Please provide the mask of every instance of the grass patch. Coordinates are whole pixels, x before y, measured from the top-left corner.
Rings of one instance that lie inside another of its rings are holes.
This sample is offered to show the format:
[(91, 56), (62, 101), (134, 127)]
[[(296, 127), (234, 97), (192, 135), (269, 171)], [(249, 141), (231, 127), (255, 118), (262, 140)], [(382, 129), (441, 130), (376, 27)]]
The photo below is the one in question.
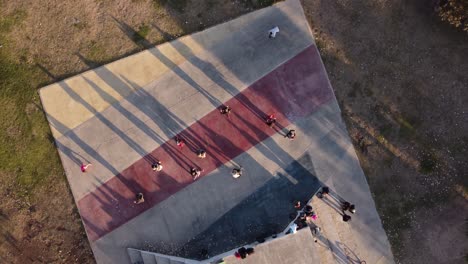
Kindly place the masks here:
[(384, 163), (386, 167), (391, 168), (391, 167), (393, 163), (393, 158), (394, 160), (393, 156), (389, 155), (383, 159), (383, 163)]
[(393, 130), (393, 126), (390, 124), (386, 124), (382, 126), (381, 126), (379, 130), (380, 134), (385, 138), (391, 137), (389, 136), (392, 134)]
[(387, 144), (387, 139), (382, 135), (378, 135), (376, 138), (376, 140), (380, 143), (384, 145)]
[(214, 7), (217, 2), (216, 0), (206, 0), (206, 6), (207, 10), (211, 10), (213, 7), (214, 9)]
[(11, 176), (17, 185), (19, 193), (31, 194), (33, 189), (39, 184), (44, 182), (52, 175), (58, 175), (61, 171), (55, 149), (48, 139), (49, 128), (43, 114), (37, 106), (40, 102), (34, 86), (47, 80), (46, 76), (36, 68), (17, 63), (8, 58), (3, 55), (0, 55), (0, 166), (0, 170), (7, 175)]
[(13, 27), (17, 25), (23, 21), (26, 17), (27, 15), (26, 11), (19, 9), (14, 11), (10, 14), (2, 17), (0, 17), (0, 33), (7, 33), (11, 31)]
[(146, 40), (146, 38), (151, 30), (150, 26), (143, 24), (144, 25), (139, 26), (138, 31), (136, 31), (133, 35), (133, 40), (138, 43)]
[(359, 82), (354, 82), (352, 85), (352, 87), (349, 93), (348, 92), (348, 97), (354, 98), (356, 97), (358, 92), (360, 92), (361, 89), (360, 84)]
[(153, 6), (157, 9), (159, 9), (168, 7), (180, 13), (182, 13), (184, 12), (186, 7), (190, 1), (191, 0), (153, 0)]
[(84, 29), (88, 26), (86, 22), (78, 21), (80, 22), (75, 22), (73, 23), (73, 27), (79, 30), (83, 30)]
[(399, 132), (399, 136), (402, 138), (406, 138), (407, 139), (412, 137), (415, 135), (416, 129), (414, 125), (410, 121), (402, 116), (398, 116), (396, 119), (396, 121), (400, 126)]
[(241, 0), (241, 3), (247, 8), (255, 8), (253, 9), (261, 8), (273, 5), (276, 2), (280, 2), (277, 0)]
[(88, 59), (99, 64), (101, 64), (106, 61), (110, 59), (111, 58), (107, 55), (106, 50), (104, 47), (95, 41), (91, 41), (91, 42), (88, 47), (87, 58)]
[(365, 96), (369, 97), (373, 96), (374, 93), (373, 92), (371, 88), (367, 87), (366, 86), (363, 90)]
[(435, 154), (431, 151), (426, 151), (421, 155), (420, 166), (419, 171), (424, 174), (428, 174), (433, 172), (437, 167), (438, 163), (438, 160)]
[(395, 252), (400, 252), (403, 247), (402, 238), (402, 234), (405, 229), (411, 228), (411, 220), (408, 209), (411, 208), (412, 204), (411, 202), (398, 201), (394, 201), (388, 206), (382, 209), (382, 221), (391, 245)]
[(449, 145), (449, 149), (452, 154), (456, 156), (460, 155), (461, 156), (465, 155), (468, 149), (468, 136), (463, 136), (452, 141), (455, 142)]

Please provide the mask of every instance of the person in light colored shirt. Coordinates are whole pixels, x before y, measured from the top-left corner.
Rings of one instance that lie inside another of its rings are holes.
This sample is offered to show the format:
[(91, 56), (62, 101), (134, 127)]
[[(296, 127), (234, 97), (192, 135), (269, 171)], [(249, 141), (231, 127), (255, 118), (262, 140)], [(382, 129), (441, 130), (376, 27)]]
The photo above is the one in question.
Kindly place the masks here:
[(201, 170), (196, 168), (191, 168), (190, 172), (193, 178), (193, 180), (196, 180), (201, 174)]
[(239, 178), (242, 174), (242, 167), (238, 168), (234, 168), (231, 173), (234, 178)]
[(279, 28), (280, 27), (276, 26), (270, 30), (269, 33), (269, 38), (275, 38), (277, 33), (279, 33)]
[(162, 163), (159, 161), (158, 161), (152, 164), (152, 170), (155, 171), (161, 171), (163, 168)]

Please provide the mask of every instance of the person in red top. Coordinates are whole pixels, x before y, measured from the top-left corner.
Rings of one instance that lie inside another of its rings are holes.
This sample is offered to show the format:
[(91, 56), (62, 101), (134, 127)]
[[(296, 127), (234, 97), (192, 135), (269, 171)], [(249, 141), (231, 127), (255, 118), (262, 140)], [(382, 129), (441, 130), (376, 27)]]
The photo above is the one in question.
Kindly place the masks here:
[(273, 127), (273, 126), (276, 122), (276, 118), (274, 114), (269, 115), (266, 119), (266, 123), (269, 127)]
[(88, 167), (92, 165), (91, 163), (87, 164), (81, 164), (81, 170), (84, 174), (85, 173)]
[(179, 138), (180, 137), (176, 137), (175, 140), (177, 145), (181, 150), (185, 144), (184, 140)]

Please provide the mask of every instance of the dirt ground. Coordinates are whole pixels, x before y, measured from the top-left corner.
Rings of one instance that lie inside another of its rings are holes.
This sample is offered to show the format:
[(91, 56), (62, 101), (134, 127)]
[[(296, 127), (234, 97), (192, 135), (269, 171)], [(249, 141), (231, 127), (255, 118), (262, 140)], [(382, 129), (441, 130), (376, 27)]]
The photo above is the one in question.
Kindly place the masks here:
[[(343, 117), (353, 140), (398, 263), (463, 263), (467, 255), (468, 183), (468, 150), (468, 35), (437, 21), (429, 2), (422, 0), (404, 1), (303, 0), (303, 4), (343, 113)], [(263, 0), (228, 1), (224, 0), (121, 0), (43, 1), (21, 0), (14, 1), (0, 0), (0, 76), (13, 76), (0, 81), (0, 198), (0, 263), (94, 263), (82, 225), (52, 142), (46, 121), (40, 110), (40, 103), (35, 90), (44, 85), (139, 51), (145, 48), (228, 20), (271, 2)], [(44, 159), (34, 159), (27, 155), (43, 155)]]

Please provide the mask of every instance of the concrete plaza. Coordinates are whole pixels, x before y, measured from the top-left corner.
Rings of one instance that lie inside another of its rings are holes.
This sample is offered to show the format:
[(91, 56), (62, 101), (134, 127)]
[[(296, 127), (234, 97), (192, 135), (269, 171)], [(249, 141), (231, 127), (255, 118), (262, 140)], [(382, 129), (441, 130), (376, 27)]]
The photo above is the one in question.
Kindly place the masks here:
[[(372, 263), (393, 263), (393, 257), (363, 173), (341, 118), (339, 108), (308, 24), (299, 1), (291, 0), (254, 12), (201, 32), (175, 40), (43, 88), (40, 95), (69, 183), (98, 263), (130, 263), (127, 247), (200, 260), (206, 257), (200, 253), (205, 249), (213, 256), (282, 231), (289, 224), (293, 200), (309, 200), (323, 184), (358, 206), (358, 212), (350, 223), (341, 223), (338, 214), (314, 199), (316, 209), (328, 250), (317, 250), (321, 263), (330, 263), (345, 259), (349, 252), (354, 252), (352, 258)], [(195, 181), (189, 173), (191, 167), (202, 168), (202, 175)], [(277, 25), (281, 29), (276, 38), (268, 39), (268, 30)], [(272, 128), (265, 124), (265, 118), (272, 113), (278, 120)], [(298, 136), (293, 142), (284, 137), (289, 129), (295, 129)], [(243, 175), (236, 180), (231, 175), (231, 169), (243, 167)], [(135, 193), (145, 194), (145, 204), (134, 204)], [(160, 160), (165, 168), (159, 172), (152, 171), (151, 164)], [(221, 115), (219, 109), (228, 104), (233, 110), (230, 116)], [(195, 153), (200, 149), (206, 149), (207, 157), (201, 160)], [(93, 163), (86, 173), (80, 172), (81, 163)], [(175, 137), (184, 140), (185, 146), (181, 148), (176, 145)]]

